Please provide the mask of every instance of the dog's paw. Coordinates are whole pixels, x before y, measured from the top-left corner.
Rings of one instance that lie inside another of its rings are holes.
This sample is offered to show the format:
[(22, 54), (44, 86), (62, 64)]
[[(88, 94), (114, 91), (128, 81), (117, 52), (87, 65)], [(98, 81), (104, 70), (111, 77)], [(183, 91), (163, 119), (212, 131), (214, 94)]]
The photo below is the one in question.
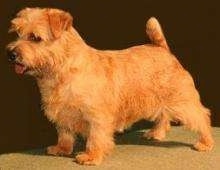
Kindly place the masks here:
[(47, 147), (47, 154), (52, 155), (56, 155), (67, 156), (71, 154), (72, 153), (72, 149), (62, 148), (60, 146), (56, 145), (52, 146)]
[(212, 143), (208, 144), (202, 143), (203, 142), (198, 142), (193, 146), (195, 150), (202, 152), (203, 151), (211, 151), (213, 148), (213, 144)]
[(143, 138), (146, 138), (150, 140), (162, 141), (165, 137), (165, 132), (153, 130), (150, 130), (150, 131), (143, 134)]
[(85, 153), (81, 153), (77, 155), (76, 158), (76, 162), (82, 165), (98, 165), (102, 162), (102, 158), (100, 155), (100, 157), (92, 155), (92, 154)]

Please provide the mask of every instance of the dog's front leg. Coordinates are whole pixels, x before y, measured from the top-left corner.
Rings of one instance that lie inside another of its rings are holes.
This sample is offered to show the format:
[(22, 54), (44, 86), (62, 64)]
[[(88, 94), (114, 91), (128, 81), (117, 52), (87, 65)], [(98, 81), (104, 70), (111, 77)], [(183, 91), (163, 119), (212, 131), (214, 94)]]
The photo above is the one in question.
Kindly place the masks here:
[(69, 131), (63, 128), (57, 128), (58, 136), (58, 140), (57, 145), (54, 145), (47, 147), (47, 154), (54, 155), (64, 155), (66, 156), (71, 154), (73, 150), (74, 141), (74, 137), (72, 133)]
[(80, 164), (89, 165), (97, 165), (101, 163), (103, 159), (103, 157), (111, 151), (114, 145), (113, 138), (113, 129), (111, 124), (106, 122), (107, 121), (103, 120), (98, 123), (96, 122), (91, 122), (88, 136), (86, 146), (86, 151), (77, 155), (76, 157), (76, 161)]

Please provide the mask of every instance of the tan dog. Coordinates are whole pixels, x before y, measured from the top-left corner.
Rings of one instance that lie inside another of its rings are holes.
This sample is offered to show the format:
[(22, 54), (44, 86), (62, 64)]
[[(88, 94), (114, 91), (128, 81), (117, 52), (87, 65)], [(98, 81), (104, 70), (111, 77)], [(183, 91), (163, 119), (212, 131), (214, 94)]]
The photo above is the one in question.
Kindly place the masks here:
[(41, 92), (43, 107), (46, 115), (50, 121), (56, 124), (58, 135), (58, 141), (57, 145), (48, 147), (47, 152), (54, 155), (68, 155), (72, 153), (74, 143), (75, 135), (80, 134), (87, 138), (86, 151), (77, 155), (76, 159), (79, 164), (95, 165), (100, 164), (104, 156), (110, 152), (114, 146), (113, 135), (115, 131), (121, 131), (141, 119), (155, 121), (155, 127), (143, 136), (151, 138), (162, 140), (170, 127), (170, 121), (179, 121), (188, 128), (199, 133), (200, 137), (198, 142), (193, 146), (200, 151), (207, 151), (212, 149), (213, 145), (210, 123), (210, 112), (201, 104), (199, 94), (195, 88), (193, 80), (190, 75), (180, 64), (175, 57), (170, 51), (158, 22), (155, 18), (151, 18), (147, 23), (147, 33), (151, 40), (152, 44), (141, 45), (122, 50), (108, 51), (110, 50), (103, 51), (95, 49), (87, 45), (72, 26), (72, 18), (70, 14), (61, 10), (55, 9), (26, 8), (18, 13), (16, 18), (12, 20), (12, 24), (11, 31), (16, 31), (19, 37), (17, 41), (13, 42), (8, 45), (9, 59), (14, 63), (16, 72), (20, 74), (24, 73), (35, 76)]

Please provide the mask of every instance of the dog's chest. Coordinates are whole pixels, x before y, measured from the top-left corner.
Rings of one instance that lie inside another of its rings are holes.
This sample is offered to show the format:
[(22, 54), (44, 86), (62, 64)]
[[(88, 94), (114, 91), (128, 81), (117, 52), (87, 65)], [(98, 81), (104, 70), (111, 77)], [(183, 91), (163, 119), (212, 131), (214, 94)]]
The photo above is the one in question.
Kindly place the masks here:
[(79, 95), (78, 97), (76, 92), (75, 94), (74, 92), (69, 84), (62, 84), (51, 80), (52, 81), (43, 82), (39, 83), (40, 90), (42, 99), (42, 103), (44, 108), (45, 114), (48, 118), (51, 121), (57, 124), (59, 125), (57, 126), (62, 126), (79, 132), (84, 131), (87, 126), (87, 122), (84, 118), (82, 111), (84, 107), (82, 106), (84, 105), (81, 99)]

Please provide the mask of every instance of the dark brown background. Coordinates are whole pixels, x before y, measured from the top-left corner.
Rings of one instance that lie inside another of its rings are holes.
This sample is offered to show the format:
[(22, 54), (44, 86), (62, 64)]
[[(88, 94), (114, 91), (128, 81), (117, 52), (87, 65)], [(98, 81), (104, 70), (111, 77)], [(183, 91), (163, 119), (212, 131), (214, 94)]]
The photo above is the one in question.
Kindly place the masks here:
[(47, 121), (40, 109), (40, 96), (35, 81), (30, 77), (19, 77), (10, 69), (5, 54), (5, 45), (12, 40), (13, 36), (7, 34), (10, 19), (14, 16), (17, 11), (25, 7), (33, 7), (37, 6), (44, 7), (55, 7), (64, 9), (70, 12), (74, 17), (74, 25), (88, 44), (100, 49), (122, 49), (133, 45), (142, 44), (149, 41), (145, 34), (145, 24), (147, 19), (151, 16), (156, 16), (161, 23), (173, 53), (177, 55), (182, 64), (191, 72), (195, 80), (197, 88), (199, 89), (203, 103), (212, 110), (212, 122), (214, 126), (220, 126), (219, 83), (219, 77), (220, 71), (219, 67), (220, 55), (219, 56), (220, 22), (219, 5), (213, 1), (167, 1), (141, 0), (137, 1), (133, 0), (113, 0), (109, 1), (97, 0), (68, 0), (35, 1), (27, 0), (18, 0), (16, 1), (8, 0), (4, 2), (0, 2), (0, 91), (1, 96), (0, 100), (0, 152), (3, 152), (45, 146), (55, 142), (55, 131), (51, 124)]

